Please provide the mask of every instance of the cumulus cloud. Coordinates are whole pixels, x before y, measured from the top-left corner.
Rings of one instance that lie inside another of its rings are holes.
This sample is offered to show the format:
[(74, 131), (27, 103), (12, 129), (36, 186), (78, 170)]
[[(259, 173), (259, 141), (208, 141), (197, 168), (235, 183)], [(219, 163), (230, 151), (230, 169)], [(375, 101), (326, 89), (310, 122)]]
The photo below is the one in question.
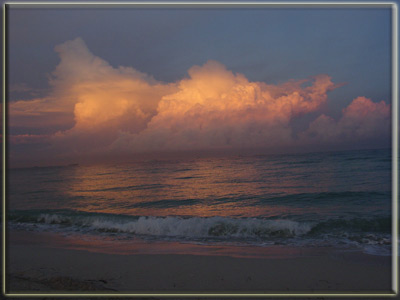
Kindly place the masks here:
[(291, 142), (292, 135), (289, 123), (293, 117), (315, 111), (327, 100), (327, 92), (335, 88), (329, 76), (321, 75), (314, 78), (311, 86), (301, 87), (309, 81), (295, 81), (279, 86), (272, 86), (259, 82), (249, 82), (242, 74), (234, 74), (219, 63), (214, 61), (210, 61), (202, 66), (194, 66), (188, 72), (190, 77), (179, 82), (177, 92), (162, 97), (158, 105), (157, 113), (148, 124), (146, 129), (138, 134), (132, 134), (122, 133), (117, 141), (113, 144), (113, 148), (121, 148), (144, 151), (156, 147), (172, 150), (185, 149), (222, 149), (234, 147), (244, 148), (265, 147), (271, 147), (287, 145)]
[(304, 139), (312, 140), (325, 143), (350, 142), (354, 143), (358, 141), (364, 141), (380, 139), (389, 139), (390, 135), (390, 106), (383, 101), (376, 103), (365, 97), (356, 97), (351, 104), (342, 110), (342, 117), (337, 121), (330, 117), (323, 114), (310, 124), (309, 128), (303, 135)]
[(54, 73), (55, 78), (51, 82), (62, 95), (66, 93), (74, 97), (75, 103), (74, 108), (75, 124), (74, 128), (81, 130), (103, 127), (113, 127), (117, 126), (120, 130), (134, 132), (142, 130), (150, 119), (155, 113), (160, 98), (174, 89), (174, 84), (165, 84), (158, 82), (151, 77), (137, 71), (132, 68), (124, 67), (114, 68), (105, 61), (92, 54), (80, 38), (57, 46), (56, 50), (61, 58), (61, 62), (57, 67)]
[(50, 83), (53, 88), (52, 92), (48, 97), (26, 101), (18, 101), (10, 105), (11, 126), (33, 126), (37, 127), (52, 126), (56, 129), (52, 141), (55, 148), (62, 149), (74, 148), (74, 151), (89, 151), (95, 147), (104, 147), (114, 140), (119, 130), (130, 133), (142, 131), (156, 111), (158, 103), (162, 96), (174, 91), (175, 84), (165, 84), (158, 82), (151, 77), (128, 67), (114, 68), (105, 61), (91, 53), (82, 39), (78, 38), (60, 45), (55, 48), (61, 59), (50, 79)]
[(209, 61), (200, 66), (194, 66), (188, 70), (188, 77), (173, 83), (159, 82), (152, 77), (129, 67), (114, 67), (104, 60), (91, 53), (82, 39), (78, 38), (59, 45), (55, 48), (61, 60), (50, 78), (51, 92), (47, 97), (11, 103), (9, 110), (11, 126), (19, 127), (54, 128), (52, 133), (35, 137), (28, 133), (13, 137), (10, 141), (20, 144), (44, 140), (52, 146), (45, 149), (56, 156), (101, 153), (112, 155), (119, 153), (134, 153), (170, 150), (200, 150), (261, 148), (268, 149), (279, 149), (317, 142), (325, 143), (355, 138), (363, 140), (388, 132), (390, 108), (385, 102), (375, 103), (364, 97), (356, 98), (343, 112), (343, 117), (337, 121), (326, 115), (322, 115), (312, 122), (307, 130), (294, 137), (291, 121), (307, 114), (318, 112), (328, 100), (328, 92), (340, 86), (333, 83), (329, 75), (319, 75), (312, 78), (273, 85), (262, 82), (251, 82), (244, 75), (232, 72), (219, 62)]

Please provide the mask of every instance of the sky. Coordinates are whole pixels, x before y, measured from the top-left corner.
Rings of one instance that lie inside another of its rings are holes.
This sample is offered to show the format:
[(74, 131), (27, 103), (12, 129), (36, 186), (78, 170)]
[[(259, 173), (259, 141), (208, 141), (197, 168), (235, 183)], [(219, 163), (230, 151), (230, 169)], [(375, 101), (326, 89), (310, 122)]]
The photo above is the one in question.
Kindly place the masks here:
[(390, 147), (391, 109), (391, 12), (389, 8), (312, 9), (308, 8), (187, 8), (84, 8), (24, 7), (10, 6), (8, 13), (8, 137), (10, 163), (16, 166), (127, 159), (145, 154), (159, 156), (166, 153), (231, 152), (283, 153), (302, 151), (318, 151)]

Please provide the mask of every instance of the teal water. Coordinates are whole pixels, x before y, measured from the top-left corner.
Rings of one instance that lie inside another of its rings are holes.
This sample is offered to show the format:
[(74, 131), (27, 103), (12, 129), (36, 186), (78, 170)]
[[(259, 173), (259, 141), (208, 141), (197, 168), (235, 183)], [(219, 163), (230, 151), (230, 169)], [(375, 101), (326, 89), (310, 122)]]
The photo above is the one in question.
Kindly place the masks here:
[(49, 231), (64, 234), (82, 234), (86, 236), (104, 236), (117, 239), (170, 240), (192, 243), (216, 244), (233, 243), (266, 247), (273, 245), (309, 246), (313, 247), (326, 246), (357, 248), (379, 255), (389, 255), (391, 247), (391, 150), (362, 150), (337, 152), (282, 155), (262, 155), (166, 160), (161, 159), (126, 163), (88, 166), (73, 165), (69, 166), (14, 169), (8, 173), (8, 223), (11, 228), (22, 230)]

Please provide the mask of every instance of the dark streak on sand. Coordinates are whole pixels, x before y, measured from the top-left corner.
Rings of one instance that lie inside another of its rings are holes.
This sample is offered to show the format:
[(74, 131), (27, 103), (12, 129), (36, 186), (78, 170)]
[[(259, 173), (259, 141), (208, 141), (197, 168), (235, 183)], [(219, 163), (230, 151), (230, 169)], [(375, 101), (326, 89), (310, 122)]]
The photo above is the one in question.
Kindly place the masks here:
[(62, 276), (52, 277), (45, 279), (41, 279), (28, 277), (22, 274), (18, 275), (13, 275), (9, 277), (10, 283), (10, 290), (24, 290), (24, 286), (29, 289), (33, 291), (88, 291), (116, 291), (115, 289), (109, 288), (103, 284), (107, 282), (103, 280), (78, 280), (70, 277)]

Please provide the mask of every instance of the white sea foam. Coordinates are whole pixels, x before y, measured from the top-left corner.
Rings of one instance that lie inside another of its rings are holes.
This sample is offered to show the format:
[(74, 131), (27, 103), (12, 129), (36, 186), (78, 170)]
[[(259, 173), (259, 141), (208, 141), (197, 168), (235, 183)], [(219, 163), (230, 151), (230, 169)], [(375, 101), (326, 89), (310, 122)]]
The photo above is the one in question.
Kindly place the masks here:
[(71, 219), (64, 216), (62, 216), (55, 214), (41, 214), (38, 218), (38, 222), (42, 222), (48, 224), (58, 224), (63, 223), (70, 220)]
[(198, 217), (187, 218), (175, 217), (140, 217), (134, 220), (119, 220), (115, 218), (111, 219), (106, 217), (79, 216), (79, 217), (62, 216), (55, 214), (43, 214), (39, 216), (38, 221), (48, 224), (69, 224), (73, 226), (83, 226), (102, 231), (129, 233), (144, 235), (159, 236), (207, 237), (272, 237), (289, 237), (300, 236), (308, 233), (311, 229), (312, 225), (289, 220), (270, 220), (251, 218), (235, 219), (231, 218), (217, 217), (202, 218)]
[(377, 245), (364, 245), (362, 248), (363, 252), (367, 254), (381, 256), (391, 256), (392, 252), (390, 247), (384, 247)]

